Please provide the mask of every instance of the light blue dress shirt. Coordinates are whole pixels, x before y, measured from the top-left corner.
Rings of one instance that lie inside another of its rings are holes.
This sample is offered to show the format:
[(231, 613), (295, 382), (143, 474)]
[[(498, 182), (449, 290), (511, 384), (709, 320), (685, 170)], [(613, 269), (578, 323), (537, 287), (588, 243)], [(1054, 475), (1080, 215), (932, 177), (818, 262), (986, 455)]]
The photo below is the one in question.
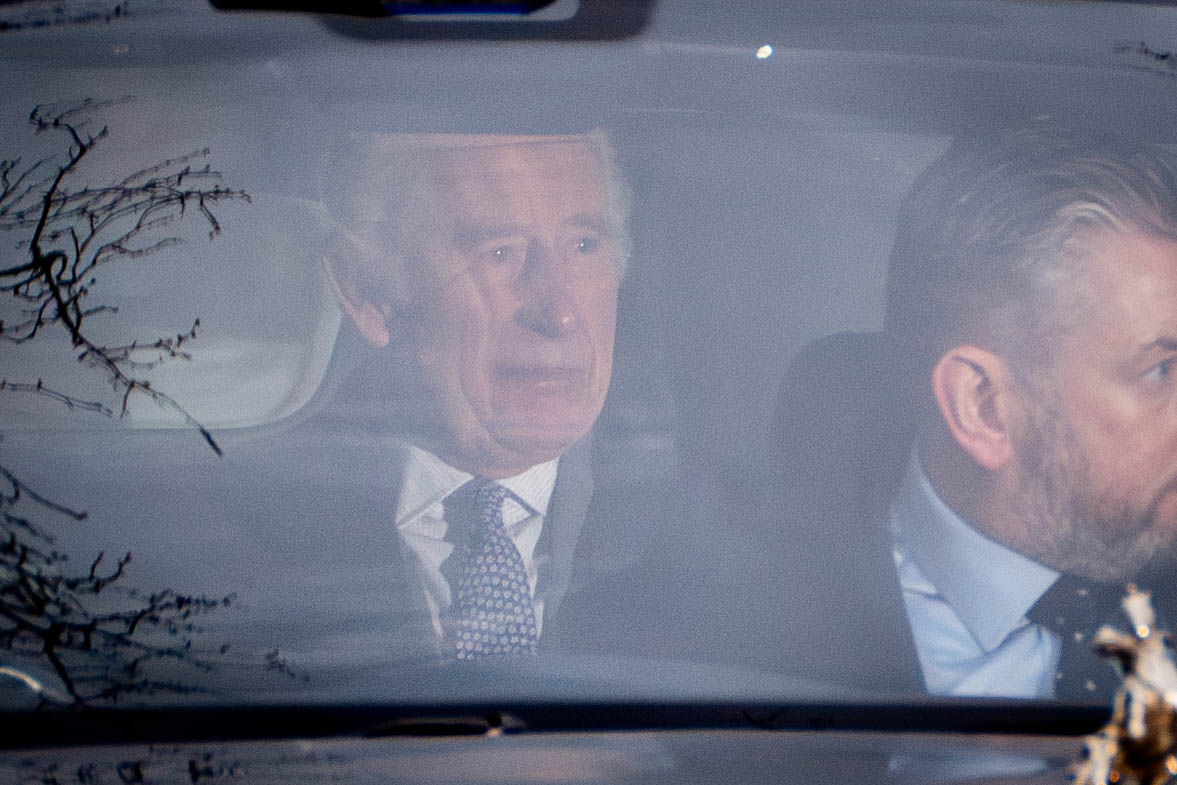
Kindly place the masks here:
[(1055, 634), (1027, 621), (1026, 614), (1058, 577), (1058, 573), (982, 535), (966, 523), (940, 499), (914, 454), (890, 513), (894, 543), (893, 556), (927, 691), (935, 695), (1053, 698), (1054, 680), (1061, 644)]

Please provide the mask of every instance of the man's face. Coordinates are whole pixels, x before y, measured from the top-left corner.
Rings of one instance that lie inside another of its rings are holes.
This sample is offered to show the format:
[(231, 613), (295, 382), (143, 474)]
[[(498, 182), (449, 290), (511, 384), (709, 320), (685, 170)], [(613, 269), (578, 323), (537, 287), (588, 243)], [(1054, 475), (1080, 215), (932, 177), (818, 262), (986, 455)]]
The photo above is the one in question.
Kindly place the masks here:
[(600, 412), (610, 380), (618, 284), (616, 239), (610, 229), (607, 178), (600, 152), (582, 137), (539, 137), (452, 147), (436, 153), (430, 169), (430, 218), (416, 245), (424, 283), (418, 296), (415, 351), (427, 392), (436, 398), (441, 443), (428, 445), (457, 467), (492, 479), (506, 477), (558, 456), (588, 432)]
[(1079, 262), (1087, 312), (1082, 322), (1059, 339), (1047, 395), (1038, 395), (1025, 443), (1019, 451), (1023, 458), (1023, 486), (1042, 526), (1041, 552), (1032, 554), (1054, 568), (1102, 580), (1124, 580), (1153, 561), (1172, 561), (1177, 532), (1177, 243), (1149, 236), (1103, 232), (1091, 239), (1088, 257)]

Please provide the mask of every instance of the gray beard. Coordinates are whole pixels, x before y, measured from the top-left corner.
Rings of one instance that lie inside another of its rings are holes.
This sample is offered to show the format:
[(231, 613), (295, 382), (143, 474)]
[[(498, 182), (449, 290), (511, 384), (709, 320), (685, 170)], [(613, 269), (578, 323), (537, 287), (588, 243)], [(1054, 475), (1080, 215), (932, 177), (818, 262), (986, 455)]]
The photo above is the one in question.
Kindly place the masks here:
[(1035, 530), (1025, 543), (1026, 555), (1058, 571), (1104, 582), (1125, 582), (1146, 570), (1155, 569), (1158, 561), (1173, 561), (1173, 536), (1157, 523), (1155, 502), (1144, 509), (1113, 503), (1092, 494), (1091, 465), (1069, 422), (1049, 406), (1040, 403), (1030, 425), (1027, 442), (1020, 451), (1023, 460), (1018, 501), (1014, 504), (1022, 520), (1034, 522)]

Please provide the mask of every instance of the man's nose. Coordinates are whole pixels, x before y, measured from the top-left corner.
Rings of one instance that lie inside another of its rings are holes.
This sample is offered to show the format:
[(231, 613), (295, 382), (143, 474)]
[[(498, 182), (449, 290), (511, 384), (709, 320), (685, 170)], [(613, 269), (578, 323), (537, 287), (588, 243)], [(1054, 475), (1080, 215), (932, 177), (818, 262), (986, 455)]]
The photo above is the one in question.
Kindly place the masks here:
[(517, 283), (520, 302), (516, 317), (517, 323), (546, 337), (555, 338), (575, 331), (581, 327), (581, 319), (575, 295), (574, 281), (568, 261), (541, 242), (534, 240), (529, 244), (525, 267)]

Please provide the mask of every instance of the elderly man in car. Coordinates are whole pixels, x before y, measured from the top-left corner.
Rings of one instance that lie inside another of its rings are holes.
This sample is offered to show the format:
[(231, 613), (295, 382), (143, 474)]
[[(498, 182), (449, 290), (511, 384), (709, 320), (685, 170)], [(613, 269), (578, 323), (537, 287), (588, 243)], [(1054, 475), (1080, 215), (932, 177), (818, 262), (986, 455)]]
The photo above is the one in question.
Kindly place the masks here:
[[(1083, 138), (1061, 131), (1034, 131), (957, 143), (919, 178), (900, 211), (889, 271), (886, 338), (865, 352), (862, 335), (827, 339), (796, 364), (811, 377), (829, 372), (841, 394), (852, 387), (877, 400), (852, 418), (851, 467), (828, 472), (820, 481), (785, 490), (803, 499), (783, 513), (794, 549), (809, 554), (779, 565), (788, 602), (808, 609), (779, 621), (784, 661), (798, 669), (859, 686), (958, 695), (1107, 700), (1117, 676), (1089, 650), (1099, 624), (1123, 622), (1117, 603), (1130, 579), (1150, 582), (1159, 600), (1171, 590), (1177, 522), (1177, 158), (1165, 147)], [(819, 453), (790, 444), (799, 428), (785, 426), (777, 435), (796, 468)], [(883, 436), (899, 433), (907, 410), (915, 443)], [(789, 422), (795, 400), (783, 391), (778, 421)], [(797, 369), (783, 390), (803, 387)]]
[(398, 479), (387, 503), (387, 526), (395, 532), (391, 569), (404, 569), (404, 596), (389, 597), (387, 625), (398, 626), (406, 651), (421, 643), (443, 658), (470, 659), (537, 652), (569, 583), (592, 488), (588, 440), (610, 383), (618, 287), (627, 257), (626, 200), (603, 132), (563, 136), (519, 136), (484, 134), (367, 134), (354, 136), (332, 161), (331, 236), (325, 267), (349, 324), (351, 367), (339, 392), (374, 432), (397, 435), (374, 458)]

